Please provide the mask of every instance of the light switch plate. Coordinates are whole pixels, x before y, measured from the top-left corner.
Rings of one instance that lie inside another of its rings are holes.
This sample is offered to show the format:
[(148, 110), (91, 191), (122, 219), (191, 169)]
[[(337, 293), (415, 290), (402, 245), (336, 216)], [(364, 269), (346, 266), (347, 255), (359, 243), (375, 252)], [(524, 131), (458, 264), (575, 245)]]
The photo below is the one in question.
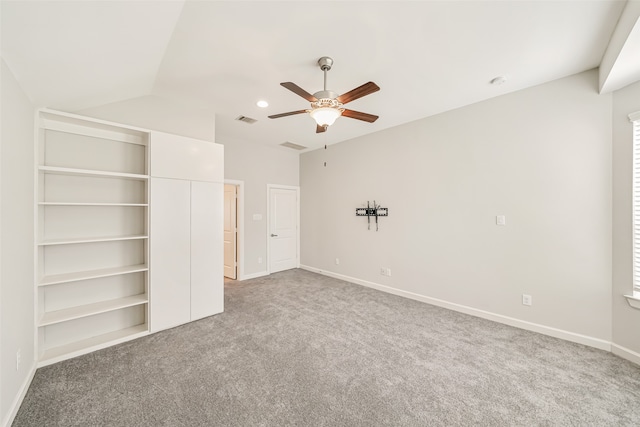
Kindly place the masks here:
[(503, 215), (497, 215), (496, 218), (496, 224), (500, 226), (502, 226), (506, 225), (506, 217)]

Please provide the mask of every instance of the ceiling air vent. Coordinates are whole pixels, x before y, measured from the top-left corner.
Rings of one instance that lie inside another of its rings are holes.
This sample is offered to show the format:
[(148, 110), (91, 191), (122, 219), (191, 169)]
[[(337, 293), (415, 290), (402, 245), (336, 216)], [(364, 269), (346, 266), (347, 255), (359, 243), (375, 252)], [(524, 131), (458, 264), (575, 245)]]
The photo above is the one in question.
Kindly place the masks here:
[(247, 123), (248, 124), (254, 124), (258, 120), (245, 116), (242, 115), (235, 118), (235, 120)]
[(279, 145), (289, 148), (291, 148), (297, 150), (303, 150), (309, 147), (307, 147), (293, 143), (289, 142), (285, 142)]

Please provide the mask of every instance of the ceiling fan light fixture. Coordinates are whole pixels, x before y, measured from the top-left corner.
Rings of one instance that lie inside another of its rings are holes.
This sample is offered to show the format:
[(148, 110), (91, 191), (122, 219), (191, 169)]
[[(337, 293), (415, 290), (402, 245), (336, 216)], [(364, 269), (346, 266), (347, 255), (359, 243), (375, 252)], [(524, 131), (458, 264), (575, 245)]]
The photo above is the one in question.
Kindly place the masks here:
[(344, 110), (341, 103), (334, 99), (328, 98), (322, 98), (311, 104), (312, 108), (309, 112), (310, 116), (315, 120), (317, 125), (323, 127), (331, 126), (342, 113)]
[(374, 82), (370, 81), (342, 95), (327, 89), (327, 73), (333, 64), (333, 60), (328, 57), (323, 57), (318, 60), (318, 64), (324, 74), (324, 90), (314, 93), (313, 95), (292, 82), (282, 82), (280, 85), (310, 102), (312, 108), (303, 110), (292, 111), (268, 116), (271, 119), (307, 113), (313, 118), (316, 123), (316, 133), (323, 133), (334, 123), (336, 119), (342, 115), (348, 118), (355, 119), (371, 123), (375, 122), (379, 116), (343, 108), (343, 105), (380, 90), (380, 88)]
[(333, 107), (320, 107), (314, 109), (310, 111), (310, 115), (316, 122), (318, 126), (331, 126), (341, 114), (342, 112), (341, 110)]

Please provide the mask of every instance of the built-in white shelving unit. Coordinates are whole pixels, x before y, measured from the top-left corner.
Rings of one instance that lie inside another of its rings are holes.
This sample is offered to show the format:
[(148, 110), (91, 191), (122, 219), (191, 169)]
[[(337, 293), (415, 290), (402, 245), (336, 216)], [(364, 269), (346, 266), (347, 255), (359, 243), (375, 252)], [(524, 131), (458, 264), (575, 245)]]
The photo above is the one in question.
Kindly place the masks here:
[(38, 344), (41, 366), (141, 336), (149, 333), (149, 248), (148, 242), (149, 220), (148, 131), (54, 111), (41, 110), (38, 114), (36, 211), (36, 247), (37, 268), (36, 277)]

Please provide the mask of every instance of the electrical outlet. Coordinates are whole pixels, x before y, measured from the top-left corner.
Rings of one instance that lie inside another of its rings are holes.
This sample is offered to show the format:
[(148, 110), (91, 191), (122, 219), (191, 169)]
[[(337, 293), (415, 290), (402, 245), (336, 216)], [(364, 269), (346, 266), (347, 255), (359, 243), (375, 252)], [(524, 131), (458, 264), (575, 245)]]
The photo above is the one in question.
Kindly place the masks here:
[(386, 269), (384, 268), (380, 268), (380, 275), (386, 276)]
[(523, 294), (522, 297), (522, 304), (527, 306), (531, 306), (532, 304), (532, 299), (531, 295)]
[(21, 360), (21, 351), (19, 348), (16, 354), (16, 370), (17, 372), (20, 368)]
[(258, 264), (262, 264), (263, 260), (262, 257), (258, 257)]
[(340, 262), (339, 258), (335, 258), (335, 264), (338, 265), (340, 264)]
[(388, 268), (386, 270), (386, 276), (391, 277), (391, 270), (392, 269)]

